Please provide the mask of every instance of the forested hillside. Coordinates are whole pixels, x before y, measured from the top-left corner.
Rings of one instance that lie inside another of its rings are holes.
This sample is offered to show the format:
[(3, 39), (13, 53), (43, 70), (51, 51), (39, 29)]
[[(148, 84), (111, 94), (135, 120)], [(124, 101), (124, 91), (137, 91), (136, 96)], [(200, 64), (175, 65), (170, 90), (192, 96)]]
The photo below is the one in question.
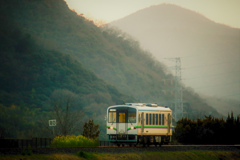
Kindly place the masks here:
[[(169, 88), (168, 83), (164, 83), (164, 80), (174, 79), (172, 75), (166, 73), (162, 64), (152, 59), (150, 54), (140, 48), (137, 42), (133, 40), (121, 32), (107, 28), (99, 28), (89, 21), (69, 9), (63, 0), (40, 0), (36, 1), (20, 0), (2, 0), (0, 3), (0, 12), (2, 25), (1, 26), (1, 42), (0, 46), (1, 54), (1, 69), (0, 102), (6, 113), (15, 111), (21, 107), (31, 111), (36, 109), (42, 113), (51, 110), (50, 102), (52, 93), (56, 90), (64, 89), (77, 95), (79, 100), (75, 110), (79, 111), (84, 110), (85, 115), (96, 120), (95, 122), (100, 124), (101, 133), (105, 128), (104, 118), (106, 107), (113, 104), (121, 104), (124, 102), (138, 101), (143, 102), (155, 102), (161, 105), (169, 105), (173, 104), (174, 96), (173, 92), (164, 92), (165, 88)], [(190, 117), (202, 117), (210, 112), (215, 116), (220, 116), (214, 109), (203, 101), (197, 94), (187, 89), (184, 92), (184, 100), (189, 106), (185, 109)], [(36, 125), (35, 120), (30, 126)], [(4, 122), (11, 122), (10, 118)]]
[[(18, 105), (23, 104), (29, 105), (32, 107), (36, 106), (38, 107), (43, 106), (42, 102), (46, 101), (51, 93), (56, 89), (62, 89), (62, 88), (70, 90), (78, 94), (82, 97), (82, 104), (87, 106), (87, 102), (84, 102), (85, 96), (90, 95), (92, 99), (98, 103), (115, 104), (122, 103), (121, 98), (122, 95), (112, 86), (108, 85), (91, 72), (83, 67), (77, 60), (73, 59), (70, 55), (61, 53), (61, 52), (44, 47), (38, 44), (34, 37), (18, 30), (12, 25), (7, 24), (2, 18), (0, 22), (5, 22), (1, 26), (1, 57), (0, 61), (1, 73), (1, 94), (5, 97), (0, 103), (8, 105), (14, 104)], [(96, 96), (100, 97), (102, 93), (102, 98), (95, 98)], [(127, 97), (122, 97), (123, 101)]]
[[(37, 132), (25, 133), (28, 129), (23, 126), (31, 126), (32, 130), (38, 128), (37, 124), (37, 118), (44, 116), (51, 118), (54, 117), (53, 108), (50, 103), (51, 101), (51, 94), (58, 90), (70, 91), (77, 95), (78, 100), (76, 105), (70, 110), (79, 111), (83, 110), (87, 117), (92, 114), (96, 114), (95, 118), (105, 116), (106, 108), (108, 105), (115, 104), (121, 104), (125, 101), (133, 101), (134, 99), (128, 96), (125, 96), (119, 92), (116, 88), (106, 83), (90, 71), (86, 69), (76, 60), (69, 55), (47, 47), (43, 47), (39, 41), (35, 37), (25, 33), (22, 31), (12, 23), (3, 17), (0, 17), (2, 24), (0, 27), (0, 66), (1, 70), (0, 75), (0, 102), (1, 116), (0, 132), (11, 137), (22, 136), (25, 134), (29, 136), (36, 136)], [(42, 124), (43, 128), (47, 126)], [(91, 110), (93, 106), (95, 110)], [(17, 129), (20, 133), (16, 133)], [(47, 123), (48, 119), (45, 120)]]
[[(10, 18), (26, 30), (29, 34), (37, 36), (47, 43), (46, 45), (50, 45), (60, 51), (77, 57), (80, 62), (87, 68), (95, 72), (99, 77), (112, 84), (125, 93), (135, 96), (140, 100), (155, 101), (158, 95), (157, 99), (162, 98), (158, 96), (162, 94), (159, 79), (164, 79), (165, 75), (162, 68), (158, 62), (154, 62), (145, 52), (139, 49), (137, 42), (125, 40), (125, 37), (121, 36), (120, 33), (113, 30), (102, 30), (98, 28), (91, 22), (87, 20), (68, 9), (64, 1), (60, 0), (55, 1), (40, 1), (34, 2), (24, 1), (20, 3), (10, 3), (6, 11)], [(152, 88), (160, 88), (157, 90), (153, 91)], [(154, 82), (153, 79), (157, 79)]]

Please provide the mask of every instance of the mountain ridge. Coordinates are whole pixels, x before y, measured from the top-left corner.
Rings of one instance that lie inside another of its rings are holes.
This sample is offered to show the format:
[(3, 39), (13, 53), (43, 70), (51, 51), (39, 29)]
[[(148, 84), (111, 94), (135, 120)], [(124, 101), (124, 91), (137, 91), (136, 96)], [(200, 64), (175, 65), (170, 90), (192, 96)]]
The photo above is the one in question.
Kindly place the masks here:
[[(240, 29), (232, 28), (222, 24), (219, 24), (193, 11), (171, 4), (160, 4), (162, 5), (153, 6), (143, 9), (116, 21), (111, 22), (109, 25), (117, 27), (123, 31), (134, 37), (134, 39), (139, 40), (141, 47), (149, 51), (160, 61), (168, 65), (173, 65), (163, 59), (165, 58), (170, 57), (182, 57), (182, 68), (184, 68), (182, 75), (184, 80), (184, 84), (193, 88), (198, 92), (203, 93), (202, 88), (199, 84), (203, 86), (213, 86), (219, 84), (223, 87), (216, 88), (207, 90), (203, 92), (212, 96), (216, 95), (222, 97), (226, 93), (238, 93), (239, 89), (234, 86), (223, 88), (224, 84), (230, 84), (240, 80), (240, 76), (235, 72), (236, 74), (232, 73), (233, 70), (239, 72), (240, 64), (236, 61), (240, 60), (240, 50), (239, 46), (240, 42)], [(216, 78), (212, 75), (222, 75), (222, 80)], [(198, 82), (195, 77), (200, 77)]]
[[(0, 2), (3, 4), (8, 4), (8, 8), (1, 8), (0, 10), (3, 15), (9, 14), (9, 18), (22, 28), (26, 33), (36, 37), (41, 40), (41, 42), (46, 41), (48, 45), (55, 48), (62, 53), (70, 56), (75, 60), (81, 63), (84, 67), (93, 72), (101, 79), (117, 89), (112, 91), (118, 93), (117, 90), (125, 95), (132, 96), (140, 102), (154, 102), (171, 107), (172, 108), (174, 96), (171, 94), (165, 94), (163, 90), (167, 87), (163, 83), (163, 79), (173, 79), (173, 76), (165, 71), (164, 65), (152, 58), (149, 53), (140, 49), (138, 42), (131, 39), (126, 38), (123, 33), (107, 28), (99, 28), (90, 21), (78, 15), (74, 12), (66, 8), (66, 4), (63, 0), (53, 1), (45, 1), (43, 0), (34, 2), (25, 0), (21, 1), (21, 3), (9, 4), (7, 0)], [(193, 110), (196, 110), (200, 112), (191, 112), (192, 117), (202, 116), (211, 112), (216, 116), (220, 116), (214, 109), (203, 101), (197, 94), (185, 89), (184, 93), (189, 96), (185, 96), (184, 102), (189, 103)], [(50, 7), (54, 5), (60, 7), (58, 10), (54, 10)], [(102, 97), (95, 96), (95, 98), (101, 101)], [(19, 0), (15, 0), (14, 2), (19, 2)], [(98, 104), (102, 107), (103, 104)], [(25, 15), (22, 17), (18, 15)], [(91, 110), (91, 108), (87, 108), (86, 109)], [(97, 102), (94, 106), (98, 105)], [(2, 7), (5, 5), (0, 5)]]

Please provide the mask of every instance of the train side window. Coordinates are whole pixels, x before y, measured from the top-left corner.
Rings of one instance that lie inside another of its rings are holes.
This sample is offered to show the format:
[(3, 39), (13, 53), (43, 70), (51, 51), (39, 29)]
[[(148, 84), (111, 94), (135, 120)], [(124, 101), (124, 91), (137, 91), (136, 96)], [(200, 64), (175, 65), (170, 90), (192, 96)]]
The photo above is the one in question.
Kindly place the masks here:
[(152, 119), (152, 114), (149, 114), (149, 125), (151, 125)]
[(148, 113), (146, 113), (146, 125), (148, 125)]
[(170, 124), (171, 126), (172, 121), (170, 113), (169, 113), (167, 118), (168, 122), (167, 120), (169, 126)]
[(159, 114), (159, 125), (161, 125), (161, 114)]
[(141, 115), (139, 113), (138, 120), (140, 124), (141, 121)]
[(156, 125), (158, 125), (158, 114), (156, 114)]
[(153, 114), (153, 125), (155, 125), (155, 114)]
[[(141, 115), (141, 125), (144, 126), (144, 112), (142, 112)], [(143, 133), (143, 129), (142, 127), (142, 131)]]
[(165, 124), (164, 119), (164, 117), (165, 119), (164, 114), (162, 114), (162, 125), (164, 125)]
[(128, 123), (136, 123), (136, 110), (129, 109), (128, 112)]

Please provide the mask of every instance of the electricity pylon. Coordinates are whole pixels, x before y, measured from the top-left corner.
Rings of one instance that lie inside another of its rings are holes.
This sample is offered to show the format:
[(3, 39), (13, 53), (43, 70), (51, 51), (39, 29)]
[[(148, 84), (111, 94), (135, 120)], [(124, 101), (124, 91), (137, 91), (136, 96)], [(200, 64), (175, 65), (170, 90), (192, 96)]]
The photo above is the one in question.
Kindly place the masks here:
[(172, 61), (175, 61), (175, 68), (174, 66), (175, 71), (174, 84), (175, 82), (174, 90), (175, 94), (174, 101), (174, 111), (173, 115), (175, 119), (175, 121), (177, 121), (183, 117), (183, 102), (182, 98), (183, 98), (182, 94), (183, 94), (182, 90), (181, 79), (181, 58), (179, 57), (175, 57), (177, 58), (165, 58)]

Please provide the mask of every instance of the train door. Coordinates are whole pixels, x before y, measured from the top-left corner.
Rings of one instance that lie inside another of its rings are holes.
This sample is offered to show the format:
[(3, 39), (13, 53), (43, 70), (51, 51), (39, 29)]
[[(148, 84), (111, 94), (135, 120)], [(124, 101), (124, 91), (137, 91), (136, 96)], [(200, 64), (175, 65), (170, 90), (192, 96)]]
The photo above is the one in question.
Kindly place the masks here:
[(144, 130), (144, 112), (142, 112), (141, 115), (141, 134), (143, 134)]
[(127, 112), (128, 112), (127, 108), (123, 107), (125, 108), (118, 108), (117, 113), (117, 127), (116, 125), (117, 130), (117, 134), (123, 135), (127, 133), (127, 114), (128, 116)]
[(168, 113), (167, 118), (167, 124), (168, 130), (168, 134), (170, 134), (171, 125), (172, 121), (172, 117), (170, 113)]

